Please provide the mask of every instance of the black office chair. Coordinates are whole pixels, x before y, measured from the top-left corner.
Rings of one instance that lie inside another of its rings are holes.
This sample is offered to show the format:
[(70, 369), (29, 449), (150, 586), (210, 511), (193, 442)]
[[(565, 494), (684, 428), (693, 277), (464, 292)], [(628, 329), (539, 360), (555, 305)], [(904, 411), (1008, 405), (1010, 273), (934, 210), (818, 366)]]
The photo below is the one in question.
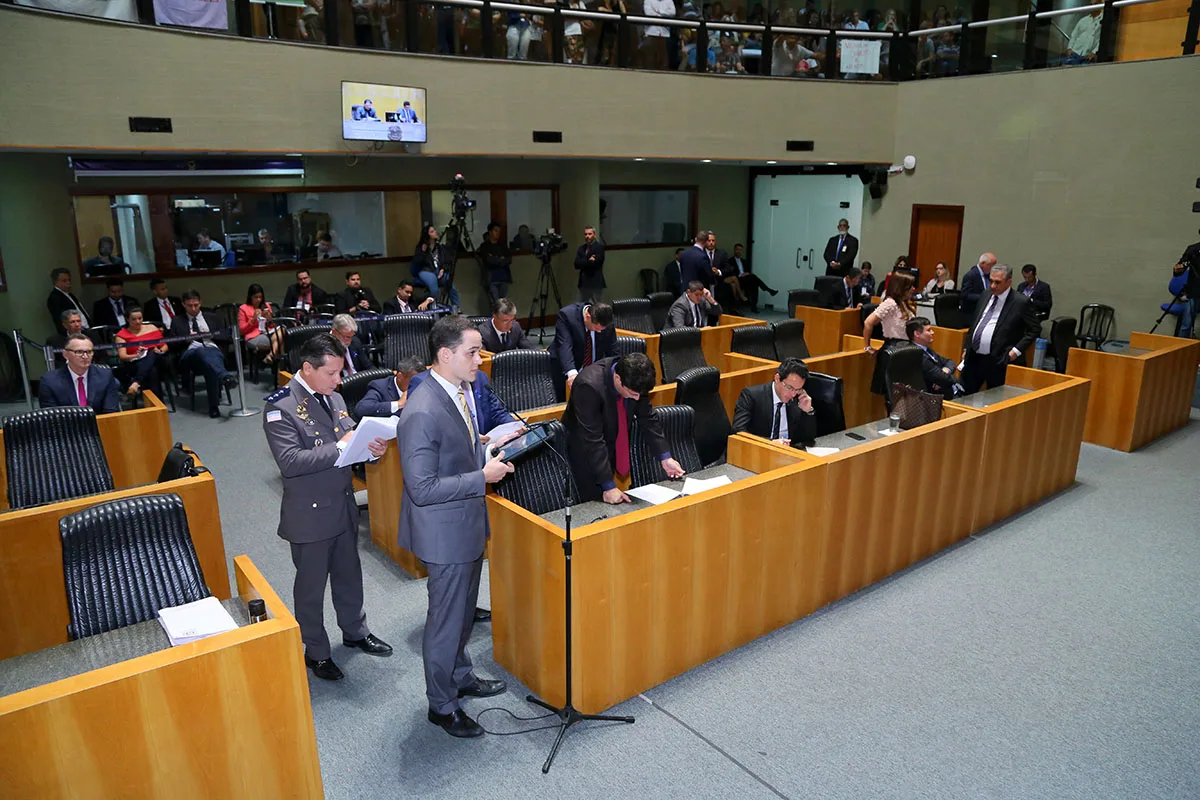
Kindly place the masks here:
[(190, 603), (210, 596), (190, 533), (183, 501), (176, 493), (132, 497), (99, 504), (62, 518), (59, 523), (70, 624), (67, 633), (74, 640), (155, 619), (161, 609)]
[(1085, 349), (1089, 343), (1093, 344), (1096, 350), (1100, 350), (1103, 344), (1110, 340), (1115, 321), (1115, 309), (1110, 306), (1099, 304), (1088, 304), (1081, 308), (1078, 325), (1078, 332), (1077, 337), (1080, 347)]
[(655, 328), (651, 312), (651, 301), (647, 298), (616, 299), (612, 303), (614, 314), (614, 325), (618, 328), (644, 334), (654, 334), (659, 328)]
[[(497, 494), (531, 512), (540, 515), (566, 507), (568, 503), (568, 490), (571, 501), (579, 502), (580, 496), (570, 471), (548, 446), (543, 446), (513, 462), (516, 470), (494, 485)], [(550, 442), (559, 453), (566, 457), (566, 432), (559, 420), (552, 420), (545, 425), (551, 436)]]
[(379, 326), (383, 342), (381, 366), (391, 369), (397, 369), (400, 361), (410, 356), (417, 356), (423, 365), (431, 364), (431, 354), (429, 350), (429, 335), (435, 321), (435, 315), (427, 313), (389, 314), (381, 320)]
[[(773, 361), (777, 360), (775, 341), (775, 330), (773, 326), (741, 326), (733, 329), (731, 333), (731, 352), (738, 353)], [(803, 321), (797, 320), (802, 326)]]
[(563, 401), (557, 389), (559, 370), (555, 356), (545, 350), (519, 349), (496, 354), (493, 358), (491, 380), (493, 389), (507, 407), (520, 411), (554, 405)]
[(355, 412), (355, 407), (365, 395), (370, 383), (381, 378), (393, 376), (394, 371), (386, 368), (374, 368), (361, 371), (342, 381), (338, 391), (345, 403), (347, 410), (357, 422), (360, 418)]
[(1061, 317), (1053, 320), (1050, 331), (1049, 342), (1049, 347), (1055, 359), (1055, 371), (1059, 374), (1066, 374), (1068, 357), (1070, 348), (1079, 346), (1075, 335), (1077, 322), (1074, 318), (1066, 317)]
[(615, 348), (614, 352), (618, 357), (623, 356), (633, 353), (639, 353), (644, 355), (646, 352), (646, 340), (642, 338), (633, 336), (619, 335), (615, 337)]
[(805, 321), (798, 319), (789, 319), (771, 323), (771, 327), (774, 332), (774, 343), (777, 360), (781, 361), (790, 357), (806, 359), (811, 356), (804, 337), (805, 329)]
[(669, 309), (676, 298), (676, 296), (668, 292), (655, 292), (650, 294), (647, 298), (650, 302), (651, 306), (652, 333), (660, 331), (665, 327)]
[(328, 324), (312, 324), (288, 328), (284, 331), (282, 344), (283, 354), (280, 360), (286, 362), (289, 371), (294, 375), (300, 370), (301, 363), (299, 357), (299, 351), (306, 342), (315, 335), (323, 333), (330, 334), (332, 329)]
[(3, 426), (9, 506), (14, 509), (49, 503), (114, 490), (114, 483), (97, 427), (95, 410), (90, 407), (64, 406), (40, 409), (8, 417)]
[(659, 291), (659, 275), (657, 270), (651, 269), (643, 269), (639, 271), (639, 278), (641, 282), (643, 294), (648, 295), (653, 293)]
[(890, 348), (886, 355), (882, 350), (877, 356), (887, 358), (885, 369), (886, 390), (885, 399), (886, 405), (890, 413), (895, 400), (893, 396), (894, 384), (899, 383), (921, 391), (926, 391), (926, 385), (922, 371), (922, 360), (925, 356), (924, 351), (915, 345), (902, 343)]
[(708, 366), (702, 351), (700, 329), (688, 327), (663, 330), (660, 336), (660, 363), (663, 383), (673, 382), (677, 375), (693, 367)]
[[(867, 318), (877, 309), (879, 304), (871, 303), (861, 305), (860, 310), (862, 325), (865, 325)], [(884, 337), (881, 323), (876, 323), (871, 332), (871, 339), (882, 340)]]
[(937, 326), (953, 329), (962, 329), (969, 328), (972, 321), (968, 314), (962, 311), (960, 307), (961, 301), (959, 292), (947, 292), (935, 297), (934, 302), (934, 321)]
[(843, 278), (836, 276), (821, 275), (814, 278), (814, 289), (821, 298), (821, 305), (826, 308), (834, 309), (845, 308), (844, 301)]
[[(672, 456), (686, 472), (691, 473), (704, 468), (695, 444), (695, 412), (690, 406), (682, 405), (656, 407), (655, 413), (658, 418)], [(656, 454), (652, 452), (642, 436), (639, 423), (635, 417), (631, 426), (630, 444), (631, 450), (631, 487), (636, 487), (659, 482), (668, 479)]]
[(238, 319), (239, 305), (232, 303), (221, 303), (215, 307), (214, 312), (220, 317), (223, 328), (232, 328), (238, 325)]
[(320, 315), (335, 315), (337, 312), (337, 307), (335, 303), (323, 303), (321, 304), (317, 304), (314, 308), (315, 312)]
[(841, 378), (815, 372), (811, 372), (805, 384), (805, 390), (812, 399), (816, 425), (817, 437), (846, 430), (843, 400), (843, 382)]
[(814, 290), (796, 289), (788, 291), (788, 319), (794, 318), (794, 311), (797, 306), (822, 307), (822, 299), (820, 294)]
[(467, 317), (469, 321), (474, 327), (479, 328), (489, 323), (492, 319), (491, 315), (480, 315), (478, 316), (469, 316)]
[(697, 453), (705, 466), (725, 461), (728, 436), (734, 432), (720, 393), (720, 372), (713, 366), (689, 369), (677, 376), (674, 404), (691, 406), (695, 412), (695, 434)]

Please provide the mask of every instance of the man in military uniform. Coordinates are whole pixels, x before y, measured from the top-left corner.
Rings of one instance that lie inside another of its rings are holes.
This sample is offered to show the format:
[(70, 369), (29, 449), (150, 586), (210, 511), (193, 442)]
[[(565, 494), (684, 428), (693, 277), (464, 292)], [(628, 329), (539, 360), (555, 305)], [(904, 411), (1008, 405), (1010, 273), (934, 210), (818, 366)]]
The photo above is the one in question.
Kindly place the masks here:
[[(334, 466), (355, 425), (341, 396), (334, 391), (339, 382), (346, 349), (329, 334), (318, 334), (307, 341), (300, 350), (301, 368), (286, 386), (267, 397), (263, 424), (268, 444), (284, 479), (278, 535), (289, 542), (296, 571), (293, 594), (295, 611), (305, 649), (305, 663), (319, 679), (340, 680), (344, 675), (333, 660), (323, 617), (325, 585), (328, 581), (344, 645), (378, 656), (390, 656), (393, 648), (369, 632), (364, 612), (362, 572), (357, 546), (358, 512), (354, 497), (351, 468)], [(377, 437), (368, 447), (374, 458), (385, 451), (385, 442)]]

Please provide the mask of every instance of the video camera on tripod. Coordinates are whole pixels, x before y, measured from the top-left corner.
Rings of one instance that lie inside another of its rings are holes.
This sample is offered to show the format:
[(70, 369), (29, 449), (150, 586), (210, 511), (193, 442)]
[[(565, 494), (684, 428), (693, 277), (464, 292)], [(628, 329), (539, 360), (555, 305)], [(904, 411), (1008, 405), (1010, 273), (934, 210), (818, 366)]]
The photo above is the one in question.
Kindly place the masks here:
[(437, 300), (438, 304), (447, 305), (451, 302), (451, 288), (455, 282), (458, 254), (464, 252), (475, 252), (476, 249), (470, 238), (466, 218), (477, 206), (477, 201), (467, 196), (466, 182), (462, 173), (456, 173), (450, 182), (451, 200), (451, 218), (440, 238), (446, 257), (443, 268), (444, 274), (439, 280), (439, 289)]
[(552, 230), (549, 230), (538, 238), (535, 242), (532, 249), (532, 254), (542, 259), (544, 262), (549, 260), (553, 255), (567, 250), (568, 244), (562, 235), (557, 233)]
[(562, 307), (562, 301), (551, 264), (552, 256), (567, 250), (568, 245), (563, 236), (550, 228), (533, 243), (532, 253), (540, 259), (541, 265), (527, 323), (527, 330), (533, 331), (534, 327), (539, 327), (538, 340), (540, 344), (545, 334), (544, 323), (548, 309), (549, 295), (553, 295), (558, 308)]

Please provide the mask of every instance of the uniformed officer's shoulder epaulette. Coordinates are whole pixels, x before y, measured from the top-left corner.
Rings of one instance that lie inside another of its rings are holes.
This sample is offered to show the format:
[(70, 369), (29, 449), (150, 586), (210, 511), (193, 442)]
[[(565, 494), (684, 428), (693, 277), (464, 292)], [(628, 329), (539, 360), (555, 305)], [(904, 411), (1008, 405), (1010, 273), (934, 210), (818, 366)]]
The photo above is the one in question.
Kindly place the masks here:
[(284, 398), (290, 395), (290, 387), (285, 386), (265, 397), (264, 401), (268, 403), (275, 403)]

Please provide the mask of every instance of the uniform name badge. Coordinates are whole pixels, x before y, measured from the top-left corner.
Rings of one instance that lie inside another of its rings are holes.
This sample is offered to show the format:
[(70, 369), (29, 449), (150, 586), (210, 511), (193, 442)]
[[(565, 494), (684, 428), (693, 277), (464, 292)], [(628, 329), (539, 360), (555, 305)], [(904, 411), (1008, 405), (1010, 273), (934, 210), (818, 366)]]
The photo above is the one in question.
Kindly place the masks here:
[(277, 410), (267, 411), (266, 420), (268, 422), (277, 422), (282, 420), (282, 412)]

